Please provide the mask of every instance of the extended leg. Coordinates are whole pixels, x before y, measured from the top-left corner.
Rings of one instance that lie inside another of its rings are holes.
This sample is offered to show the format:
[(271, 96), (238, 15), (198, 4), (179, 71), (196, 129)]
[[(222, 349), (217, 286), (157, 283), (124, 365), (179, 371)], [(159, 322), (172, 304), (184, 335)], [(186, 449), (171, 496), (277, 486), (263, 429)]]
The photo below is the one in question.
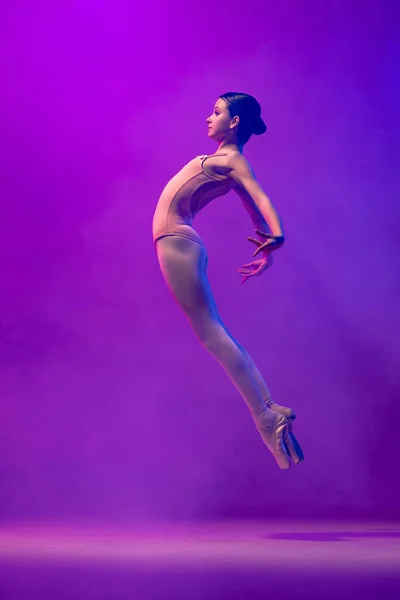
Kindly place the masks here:
[(219, 318), (206, 275), (206, 252), (204, 246), (180, 236), (168, 236), (157, 241), (157, 253), (163, 275), (176, 300), (183, 310), (200, 342), (218, 361), (248, 405), (258, 429), (264, 441), (274, 455), (280, 467), (286, 470), (290, 465), (284, 443), (284, 438), (288, 430), (288, 422), (286, 418), (273, 412), (266, 406), (262, 389), (252, 371), (250, 363), (245, 354), (229, 334)]
[[(250, 355), (231, 335), (225, 328), (226, 332), (231, 338), (240, 350), (246, 359), (248, 364), (248, 367), (259, 388), (265, 403), (271, 410), (280, 414), (289, 419), (293, 419), (297, 418), (294, 412), (291, 408), (279, 405), (273, 401), (270, 391), (265, 381)], [(211, 299), (213, 303), (213, 307), (218, 319), (222, 324), (214, 299), (211, 294)]]

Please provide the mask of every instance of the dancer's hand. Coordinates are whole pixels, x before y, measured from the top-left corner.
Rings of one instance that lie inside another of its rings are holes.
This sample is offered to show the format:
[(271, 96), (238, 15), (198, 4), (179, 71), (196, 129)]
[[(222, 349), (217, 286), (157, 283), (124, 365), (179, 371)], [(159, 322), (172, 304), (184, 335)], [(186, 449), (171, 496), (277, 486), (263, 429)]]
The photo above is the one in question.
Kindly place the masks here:
[(271, 267), (273, 263), (273, 259), (271, 253), (262, 258), (254, 261), (250, 263), (242, 265), (242, 267), (235, 269), (242, 277), (242, 284), (250, 277), (255, 275), (259, 276), (262, 272)]
[(259, 252), (266, 252), (269, 256), (269, 253), (276, 250), (282, 246), (284, 242), (284, 235), (278, 236), (263, 232), (257, 229), (256, 232), (259, 235), (266, 238), (266, 240), (264, 243), (257, 239), (251, 237), (247, 237), (247, 240), (255, 244), (258, 248), (253, 254), (254, 258)]

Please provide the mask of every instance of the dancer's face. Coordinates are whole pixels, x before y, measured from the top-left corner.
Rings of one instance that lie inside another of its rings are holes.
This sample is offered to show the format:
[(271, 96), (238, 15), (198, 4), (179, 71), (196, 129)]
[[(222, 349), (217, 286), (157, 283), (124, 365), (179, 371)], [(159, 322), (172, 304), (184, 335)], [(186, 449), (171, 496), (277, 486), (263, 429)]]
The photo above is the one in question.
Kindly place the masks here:
[(231, 118), (227, 104), (224, 99), (219, 98), (215, 104), (212, 115), (207, 118), (208, 130), (208, 137), (217, 141), (223, 141), (229, 134), (233, 132), (232, 126), (238, 122), (239, 118), (237, 117)]

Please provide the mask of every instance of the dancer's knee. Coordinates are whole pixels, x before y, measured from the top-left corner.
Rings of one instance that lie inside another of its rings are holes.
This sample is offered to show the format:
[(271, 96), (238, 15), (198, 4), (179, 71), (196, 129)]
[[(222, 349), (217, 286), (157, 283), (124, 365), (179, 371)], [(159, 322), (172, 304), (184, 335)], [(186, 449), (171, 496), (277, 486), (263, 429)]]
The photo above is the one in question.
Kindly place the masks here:
[(222, 326), (217, 326), (211, 331), (201, 332), (198, 338), (203, 347), (212, 355), (220, 361), (224, 362), (228, 361), (233, 364), (234, 363), (236, 369), (246, 368), (244, 357), (231, 339), (227, 334), (225, 330)]
[(209, 352), (212, 354), (218, 354), (223, 346), (224, 344), (224, 332), (220, 326), (208, 327), (203, 326), (196, 324), (192, 324), (194, 333), (202, 346)]

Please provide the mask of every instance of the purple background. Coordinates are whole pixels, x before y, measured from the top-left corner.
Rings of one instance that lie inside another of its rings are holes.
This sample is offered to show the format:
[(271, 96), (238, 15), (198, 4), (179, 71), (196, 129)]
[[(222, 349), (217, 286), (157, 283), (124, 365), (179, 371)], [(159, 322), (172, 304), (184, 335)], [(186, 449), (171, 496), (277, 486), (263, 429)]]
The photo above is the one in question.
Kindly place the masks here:
[[(1, 166), (0, 421), (0, 513), (3, 521), (35, 519), (94, 519), (115, 520), (287, 516), (399, 516), (399, 448), (397, 422), (400, 377), (399, 258), (399, 36), (397, 3), (380, 1), (203, 3), (171, 2), (148, 3), (84, 1), (50, 3), (9, 0), (1, 4), (0, 159)], [(217, 363), (198, 344), (160, 276), (151, 236), (151, 221), (157, 199), (169, 178), (192, 157), (216, 150), (207, 138), (205, 120), (219, 94), (234, 90), (256, 95), (269, 128), (267, 135), (252, 139), (244, 151), (282, 217), (288, 241), (268, 273), (241, 286), (235, 268), (250, 259), (252, 224), (233, 192), (210, 205), (194, 222), (209, 251), (209, 276), (220, 311), (230, 331), (246, 347), (263, 372), (277, 402), (296, 408), (296, 431), (306, 453), (306, 462), (288, 473), (280, 473), (258, 435), (245, 405)]]

